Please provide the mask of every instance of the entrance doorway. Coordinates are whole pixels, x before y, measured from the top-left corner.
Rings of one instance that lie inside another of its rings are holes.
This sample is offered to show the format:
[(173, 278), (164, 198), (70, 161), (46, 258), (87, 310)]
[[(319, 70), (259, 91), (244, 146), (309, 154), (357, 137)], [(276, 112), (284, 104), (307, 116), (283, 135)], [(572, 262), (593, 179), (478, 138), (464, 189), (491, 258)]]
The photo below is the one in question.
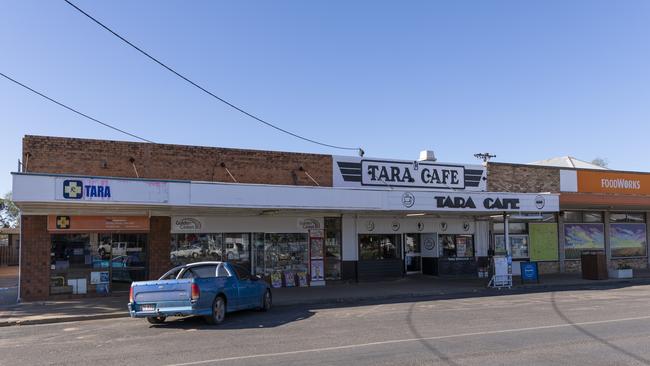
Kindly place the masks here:
[(405, 271), (407, 275), (414, 274), (418, 274), (422, 273), (421, 241), (421, 234), (417, 233), (408, 233), (404, 235), (404, 259)]

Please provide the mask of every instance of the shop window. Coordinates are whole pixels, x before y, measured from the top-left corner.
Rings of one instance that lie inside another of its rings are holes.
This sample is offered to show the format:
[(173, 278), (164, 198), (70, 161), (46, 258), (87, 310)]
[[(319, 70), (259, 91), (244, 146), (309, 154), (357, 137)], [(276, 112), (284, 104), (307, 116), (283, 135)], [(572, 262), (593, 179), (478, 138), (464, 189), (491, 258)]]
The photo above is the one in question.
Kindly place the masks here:
[(308, 233), (264, 233), (264, 274), (271, 283), (273, 287), (291, 286), (295, 286), (296, 282), (296, 278), (306, 278), (309, 268)]
[(171, 251), (171, 260), (173, 264), (178, 265), (202, 261), (226, 261), (248, 267), (250, 267), (250, 234), (246, 233), (208, 233), (204, 234), (172, 234)]
[(264, 233), (252, 233), (253, 241), (252, 239), (255, 265), (253, 267), (255, 275), (266, 276), (265, 265), (265, 250)]
[[(523, 222), (509, 222), (508, 228), (510, 234), (525, 234), (528, 232), (527, 229), (527, 224)], [(503, 222), (495, 222), (493, 225), (493, 229), (495, 233), (504, 233), (504, 230), (505, 226)]]
[(99, 234), (99, 246), (97, 252), (101, 259), (93, 261), (93, 270), (108, 271), (110, 282), (110, 292), (129, 291), (131, 282), (137, 281), (147, 280), (146, 271), (147, 267), (146, 248), (147, 234)]
[[(528, 235), (523, 235), (513, 234), (509, 235), (511, 250), (511, 254), (513, 259), (525, 259), (529, 258), (529, 239)], [(506, 255), (506, 250), (505, 235), (495, 235), (495, 255)]]
[(51, 236), (50, 294), (54, 295), (59, 294), (73, 294), (71, 293), (83, 294), (87, 293), (94, 262), (101, 259), (91, 246), (90, 234), (56, 234)]
[(474, 256), (474, 246), (473, 235), (457, 235), (445, 234), (439, 236), (442, 250), (442, 256), (446, 258), (466, 258)]
[(608, 216), (611, 223), (645, 223), (645, 214), (641, 213), (612, 213)]
[(611, 256), (616, 258), (633, 257), (645, 257), (647, 254), (647, 241), (646, 224), (644, 223), (632, 222), (617, 222), (610, 224), (610, 232), (609, 232)]
[(565, 250), (565, 259), (580, 259), (581, 252), (585, 250), (604, 250), (604, 225), (597, 223), (565, 223), (564, 226)]
[(377, 260), (396, 259), (400, 258), (399, 249), (401, 245), (401, 235), (379, 234), (374, 234), (372, 235), (359, 235), (359, 250), (360, 260)]
[(600, 223), (604, 222), (603, 219), (603, 212), (575, 211), (563, 211), (564, 223)]
[(324, 219), (325, 235), (325, 274), (326, 280), (337, 280), (341, 278), (341, 251), (342, 221), (340, 217), (327, 217)]

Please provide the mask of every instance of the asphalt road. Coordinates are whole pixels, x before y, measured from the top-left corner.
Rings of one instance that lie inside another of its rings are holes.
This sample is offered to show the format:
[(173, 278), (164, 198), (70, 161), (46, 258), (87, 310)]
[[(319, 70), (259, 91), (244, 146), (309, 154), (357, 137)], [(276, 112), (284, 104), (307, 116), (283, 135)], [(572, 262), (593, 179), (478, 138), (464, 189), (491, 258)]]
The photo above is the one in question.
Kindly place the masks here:
[(247, 312), (230, 315), (225, 324), (217, 327), (206, 326), (200, 319), (178, 319), (161, 326), (151, 326), (143, 320), (129, 318), (0, 328), (0, 365), (82, 364), (87, 365), (132, 364), (143, 365), (373, 365), (525, 365), (530, 364), (569, 365), (650, 365), (650, 285), (623, 288), (511, 295), (383, 304), (367, 304), (319, 309), (312, 307), (276, 308), (269, 313)]

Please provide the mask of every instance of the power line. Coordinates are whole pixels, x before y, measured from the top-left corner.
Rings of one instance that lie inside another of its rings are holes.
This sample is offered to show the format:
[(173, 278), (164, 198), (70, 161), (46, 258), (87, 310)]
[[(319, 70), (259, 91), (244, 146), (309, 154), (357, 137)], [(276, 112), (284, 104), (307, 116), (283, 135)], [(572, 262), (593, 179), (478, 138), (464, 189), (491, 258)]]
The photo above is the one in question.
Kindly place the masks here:
[(0, 76), (1, 76), (22, 87), (52, 102), (75, 113), (104, 126), (127, 135), (135, 138), (149, 143), (153, 143), (153, 141), (143, 138), (123, 130), (101, 121), (77, 110), (54, 99), (24, 84), (0, 72)]
[(360, 155), (363, 155), (363, 150), (360, 148), (346, 147), (328, 144), (311, 139), (294, 133), (268, 122), (222, 98), (191, 80), (137, 46), (129, 41), (125, 38), (77, 6), (69, 0), (63, 0), (68, 4), (100, 26), (118, 38), (153, 61), (193, 86), (230, 107), (263, 124), (274, 129), (302, 140), (323, 146), (337, 149), (358, 151)]

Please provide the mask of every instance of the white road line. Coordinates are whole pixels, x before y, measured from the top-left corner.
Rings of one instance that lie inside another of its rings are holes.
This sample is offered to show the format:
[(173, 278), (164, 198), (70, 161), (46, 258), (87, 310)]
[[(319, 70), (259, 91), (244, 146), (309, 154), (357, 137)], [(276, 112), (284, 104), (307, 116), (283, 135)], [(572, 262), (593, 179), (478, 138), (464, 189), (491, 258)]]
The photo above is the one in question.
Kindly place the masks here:
[(310, 349), (282, 352), (230, 357), (184, 363), (172, 364), (166, 366), (182, 366), (197, 365), (250, 359), (283, 356), (318, 352), (342, 350), (383, 345), (413, 342), (437, 340), (467, 337), (474, 336), (509, 333), (537, 330), (541, 330), (579, 326), (594, 325), (628, 321), (649, 320), (650, 316), (605, 320), (575, 323), (571, 324), (566, 323), (553, 325), (532, 327), (508, 329), (478, 332), (464, 333), (451, 335), (401, 339), (374, 342), (358, 344), (339, 346)]

